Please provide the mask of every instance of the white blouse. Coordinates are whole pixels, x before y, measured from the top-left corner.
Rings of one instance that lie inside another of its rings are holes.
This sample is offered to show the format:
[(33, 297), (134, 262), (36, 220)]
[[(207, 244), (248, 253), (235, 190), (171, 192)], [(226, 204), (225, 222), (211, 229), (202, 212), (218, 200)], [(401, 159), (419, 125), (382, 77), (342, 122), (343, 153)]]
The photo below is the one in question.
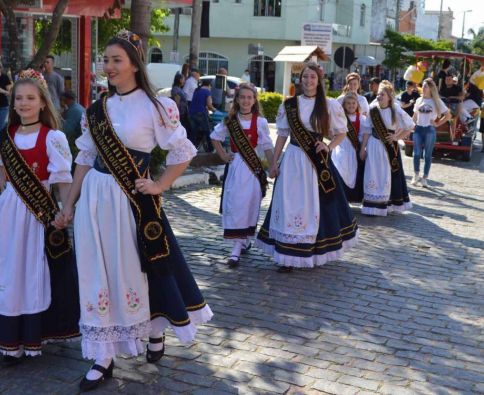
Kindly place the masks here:
[[(264, 151), (273, 149), (273, 145), (270, 136), (269, 126), (266, 118), (258, 116), (257, 123), (258, 142), (257, 146)], [(225, 141), (229, 133), (227, 127), (223, 121), (214, 127), (214, 131), (210, 134), (211, 139), (219, 141)], [(251, 124), (251, 120), (242, 119), (238, 117), (240, 123), (243, 129), (249, 129)]]
[[(47, 170), (50, 174), (47, 183), (48, 185), (58, 183), (72, 183), (71, 167), (72, 163), (72, 157), (66, 136), (62, 131), (56, 130), (50, 130), (47, 135), (46, 142), (47, 153), (49, 160)], [(35, 147), (39, 133), (39, 130), (38, 132), (27, 134), (15, 133), (14, 142), (18, 149), (23, 150), (31, 149)], [(0, 156), (0, 165), (4, 166), (3, 163)]]
[[(167, 165), (179, 164), (191, 160), (197, 152), (194, 146), (187, 138), (186, 131), (180, 122), (178, 109), (174, 101), (165, 97), (158, 97), (160, 114), (143, 90), (139, 89), (128, 95), (124, 96), (113, 95), (107, 99), (107, 111), (115, 132), (125, 146), (131, 149), (149, 153), (158, 145), (163, 149), (169, 151), (166, 161)], [(79, 165), (93, 166), (97, 155), (97, 150), (90, 134), (86, 119), (84, 115), (81, 121), (82, 135), (76, 140), (76, 144), (80, 151), (75, 161)]]
[[(330, 121), (330, 129), (329, 131), (331, 136), (342, 133), (347, 133), (347, 120), (342, 107), (336, 99), (327, 98), (326, 100)], [(314, 131), (310, 123), (310, 117), (314, 107), (315, 99), (307, 98), (302, 95), (298, 97), (299, 117), (305, 128), (310, 131)], [(284, 103), (280, 105), (276, 119), (277, 133), (280, 136), (285, 137), (289, 136), (291, 130), (287, 118), (284, 105)]]
[[(364, 96), (357, 94), (358, 103), (360, 108), (360, 112), (365, 115), (368, 115), (369, 113), (369, 104), (367, 100)], [(342, 94), (337, 98), (338, 102), (342, 105), (345, 94)]]
[[(390, 106), (383, 109), (379, 108), (379, 103), (371, 104), (370, 109), (374, 107), (378, 107), (383, 121), (387, 129), (394, 130), (400, 129), (407, 130), (414, 130), (415, 124), (411, 116), (406, 113), (400, 106), (394, 106), (396, 122), (392, 122), (392, 118)], [(365, 122), (364, 128), (362, 129), (363, 133), (366, 133), (370, 134), (373, 127), (370, 113)]]

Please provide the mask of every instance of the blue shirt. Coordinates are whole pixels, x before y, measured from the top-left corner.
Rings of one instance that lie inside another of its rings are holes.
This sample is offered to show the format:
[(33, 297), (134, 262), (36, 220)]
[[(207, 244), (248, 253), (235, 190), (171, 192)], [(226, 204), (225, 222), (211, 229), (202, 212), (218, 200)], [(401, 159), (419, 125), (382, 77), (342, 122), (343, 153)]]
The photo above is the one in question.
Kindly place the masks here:
[(209, 89), (203, 88), (199, 88), (194, 92), (192, 100), (190, 104), (189, 113), (191, 115), (197, 113), (208, 113), (208, 111), (206, 107), (207, 103), (207, 98), (211, 96), (211, 93)]
[(85, 111), (84, 107), (77, 103), (73, 103), (64, 113), (63, 116), (64, 120), (62, 130), (67, 136), (69, 141), (73, 141), (82, 134), (80, 123), (82, 116)]

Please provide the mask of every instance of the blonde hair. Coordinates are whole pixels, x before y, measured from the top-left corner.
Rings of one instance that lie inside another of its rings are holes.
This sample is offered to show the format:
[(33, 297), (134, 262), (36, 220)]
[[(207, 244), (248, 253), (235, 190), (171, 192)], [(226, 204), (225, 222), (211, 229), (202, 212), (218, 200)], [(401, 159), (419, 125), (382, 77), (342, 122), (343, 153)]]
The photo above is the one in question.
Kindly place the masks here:
[(361, 108), (358, 101), (358, 97), (355, 93), (351, 92), (349, 92), (344, 95), (342, 103), (342, 106), (346, 114), (346, 112), (345, 105), (347, 100), (355, 100), (357, 105), (357, 112), (359, 113), (361, 112)]
[(345, 94), (349, 92), (349, 82), (352, 80), (357, 80), (359, 84), (359, 86), (357, 90), (358, 95), (359, 94), (361, 90), (361, 78), (359, 74), (355, 72), (352, 72), (347, 75), (345, 79), (346, 83), (344, 87), (343, 88), (342, 92)]
[(52, 102), (50, 94), (47, 88), (39, 80), (27, 78), (23, 78), (16, 81), (13, 86), (11, 95), (12, 99), (9, 106), (9, 125), (20, 125), (22, 121), (14, 108), (16, 92), (19, 86), (26, 85), (30, 85), (34, 86), (38, 89), (39, 95), (45, 106), (41, 110), (39, 114), (39, 121), (44, 125), (54, 130), (58, 130), (60, 126), (60, 121), (55, 108)]
[(229, 121), (236, 118), (238, 113), (240, 110), (240, 105), (238, 102), (239, 97), (242, 90), (249, 90), (253, 93), (255, 101), (250, 111), (254, 114), (261, 115), (261, 111), (258, 99), (257, 88), (256, 90), (255, 86), (249, 83), (241, 83), (236, 90), (232, 106), (227, 117), (226, 118), (225, 122), (227, 125)]
[(435, 83), (432, 78), (428, 78), (423, 81), (422, 88), (426, 85), (428, 86), (430, 93), (431, 98), (433, 101), (437, 110), (438, 115), (440, 116), (442, 112), (441, 102), (437, 87)]
[(378, 91), (384, 91), (388, 96), (390, 101), (389, 102), (389, 106), (391, 110), (391, 115), (392, 123), (396, 123), (396, 119), (395, 98), (395, 93), (393, 85), (390, 81), (386, 80), (383, 80), (379, 85)]

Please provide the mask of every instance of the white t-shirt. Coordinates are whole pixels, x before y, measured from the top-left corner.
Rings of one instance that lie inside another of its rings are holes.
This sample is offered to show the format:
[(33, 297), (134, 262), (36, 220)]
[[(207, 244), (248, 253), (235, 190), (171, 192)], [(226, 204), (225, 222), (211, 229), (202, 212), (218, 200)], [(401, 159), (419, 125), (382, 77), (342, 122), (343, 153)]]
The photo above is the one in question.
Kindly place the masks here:
[(198, 82), (194, 77), (190, 76), (185, 82), (183, 89), (186, 95), (187, 99), (187, 101), (191, 102), (192, 101), (194, 92), (198, 86)]
[(449, 111), (445, 104), (440, 98), (438, 99), (439, 103), (440, 110), (439, 112), (437, 108), (434, 100), (430, 98), (419, 97), (416, 101), (414, 108), (414, 114), (416, 114), (416, 125), (418, 126), (427, 127), (431, 125), (431, 121), (433, 121), (442, 115)]

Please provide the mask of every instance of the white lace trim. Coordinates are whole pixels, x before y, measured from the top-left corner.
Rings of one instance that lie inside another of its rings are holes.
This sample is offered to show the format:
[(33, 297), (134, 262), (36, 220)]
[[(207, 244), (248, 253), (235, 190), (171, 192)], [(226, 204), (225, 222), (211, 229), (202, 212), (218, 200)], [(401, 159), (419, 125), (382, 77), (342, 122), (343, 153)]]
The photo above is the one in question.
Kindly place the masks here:
[(284, 233), (271, 229), (269, 231), (269, 238), (282, 242), (287, 243), (295, 244), (299, 243), (304, 244), (314, 244), (316, 240), (316, 235), (300, 235), (288, 234)]
[(166, 165), (174, 165), (186, 162), (192, 159), (197, 153), (197, 151), (193, 144), (187, 139), (184, 139), (174, 148), (170, 150), (167, 156), (166, 161)]
[(99, 327), (82, 324), (80, 326), (80, 331), (84, 340), (96, 342), (111, 342), (126, 341), (139, 338), (148, 335), (151, 329), (150, 320), (129, 326), (119, 326)]
[(140, 354), (143, 354), (145, 350), (142, 341), (139, 339), (132, 339), (125, 341), (103, 342), (97, 342), (83, 339), (81, 343), (83, 357), (86, 359), (110, 359), (122, 354), (127, 356), (134, 357)]
[[(30, 357), (38, 356), (42, 355), (42, 351), (40, 350), (31, 351), (33, 350), (24, 350), (24, 346), (22, 344), (17, 350), (11, 351), (0, 349), (0, 355), (15, 356), (17, 356), (20, 350), (24, 351), (24, 352), (26, 356), (32, 356)], [(71, 342), (76, 342), (82, 339), (79, 335), (76, 337), (65, 339), (50, 339), (44, 340), (40, 343), (43, 345), (52, 343)]]
[(355, 236), (348, 240), (343, 241), (342, 246), (339, 250), (333, 251), (320, 255), (315, 255), (308, 257), (300, 257), (285, 255), (276, 251), (274, 246), (265, 243), (259, 239), (256, 240), (256, 246), (263, 250), (264, 253), (272, 256), (279, 266), (286, 266), (300, 268), (311, 268), (317, 266), (321, 266), (328, 262), (338, 260), (348, 250), (358, 244), (359, 230), (357, 230)]
[(408, 210), (412, 208), (412, 203), (410, 202), (404, 202), (403, 205), (389, 205), (388, 208), (388, 212), (397, 212), (399, 213)]
[(91, 151), (83, 150), (78, 153), (78, 154), (75, 160), (75, 163), (79, 165), (83, 165), (90, 166), (90, 167), (94, 166), (95, 160), (97, 156), (97, 151)]
[(387, 216), (388, 210), (388, 208), (383, 208), (385, 209), (373, 207), (366, 207), (363, 202), (363, 205), (361, 209), (362, 214), (366, 215), (377, 216)]
[(62, 172), (51, 173), (49, 177), (49, 184), (62, 183), (72, 183), (73, 179), (72, 180), (72, 175), (70, 171), (60, 171)]

